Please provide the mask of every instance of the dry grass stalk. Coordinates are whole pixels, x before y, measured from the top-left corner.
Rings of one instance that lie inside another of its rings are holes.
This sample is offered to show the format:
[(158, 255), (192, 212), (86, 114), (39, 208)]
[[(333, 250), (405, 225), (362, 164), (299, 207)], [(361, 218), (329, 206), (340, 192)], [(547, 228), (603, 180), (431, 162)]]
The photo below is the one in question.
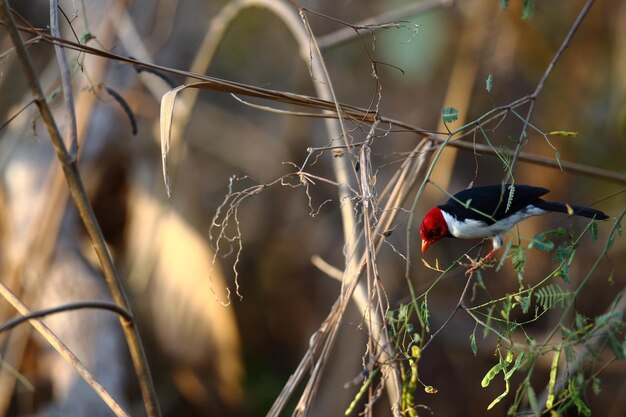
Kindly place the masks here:
[[(114, 302), (130, 312), (129, 304), (102, 233), (86, 194), (82, 180), (77, 168), (76, 157), (68, 152), (44, 95), (29, 55), (21, 39), (7, 1), (3, 1), (0, 5), (0, 16), (5, 23), (15, 48), (17, 56), (42, 118), (48, 130), (54, 149), (61, 164), (73, 199), (77, 207), (79, 215), (85, 226), (101, 265), (105, 279), (111, 293)], [(152, 417), (161, 415), (142, 344), (133, 321), (123, 320), (121, 322), (138, 378), (140, 387), (148, 415)]]
[[(112, 398), (110, 394), (96, 379), (84, 365), (72, 352), (41, 320), (33, 319), (28, 320), (35, 330), (40, 333), (49, 344), (63, 356), (66, 361), (71, 364), (85, 381), (115, 414), (117, 417), (129, 417), (129, 414)], [(6, 286), (0, 281), (0, 294), (21, 314), (25, 316), (32, 314), (30, 309)]]

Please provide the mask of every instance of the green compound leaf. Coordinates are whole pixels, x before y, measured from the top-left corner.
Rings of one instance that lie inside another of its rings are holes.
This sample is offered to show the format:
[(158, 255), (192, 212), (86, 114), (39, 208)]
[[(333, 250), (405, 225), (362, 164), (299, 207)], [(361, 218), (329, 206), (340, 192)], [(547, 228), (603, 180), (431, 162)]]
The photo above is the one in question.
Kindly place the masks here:
[(475, 327), (473, 332), (470, 335), (470, 345), (472, 352), (475, 355), (473, 356), (477, 356), (478, 350), (476, 339), (476, 327)]
[(592, 220), (592, 222), (590, 226), (589, 231), (591, 235), (593, 243), (594, 241), (595, 243), (598, 239), (598, 226), (596, 221), (594, 220)]
[[(528, 250), (533, 248), (543, 252), (551, 252), (554, 248), (554, 243), (546, 238), (549, 236), (561, 236), (565, 235), (565, 229), (561, 228), (549, 230), (537, 234), (533, 240), (528, 246)], [(566, 258), (561, 259), (555, 259), (556, 262), (559, 262)], [(556, 255), (552, 258), (557, 258), (561, 255)], [(569, 257), (569, 254), (566, 256)], [(560, 254), (563, 255), (563, 253)]]
[(554, 242), (547, 240), (543, 234), (539, 234), (528, 244), (528, 249), (533, 249), (533, 248), (545, 253), (550, 252), (554, 249)]
[(507, 10), (509, 6), (510, 0), (499, 0), (500, 6), (503, 11), (505, 11)]
[(623, 360), (626, 356), (626, 340), (620, 340), (616, 334), (612, 331), (608, 331), (608, 342), (609, 348), (618, 360)]
[(599, 395), (601, 391), (601, 381), (599, 378), (595, 377), (593, 377), (592, 380), (592, 389), (595, 395)]
[(541, 409), (539, 406), (537, 399), (536, 394), (532, 386), (528, 385), (527, 390), (526, 392), (529, 404), (535, 416), (540, 416), (541, 414)]
[(451, 107), (446, 107), (442, 109), (442, 119), (444, 123), (451, 123), (457, 120), (458, 120), (459, 115), (459, 111), (457, 108)]
[(527, 314), (530, 308), (531, 303), (531, 299), (530, 292), (528, 296), (526, 296), (522, 297), (520, 301), (520, 307), (523, 313), (526, 314)]
[(508, 191), (508, 196), (506, 208), (505, 212), (507, 212), (510, 210), (511, 204), (512, 204), (515, 192), (515, 185), (513, 184), (511, 184)]
[(527, 20), (531, 20), (534, 14), (535, 4), (535, 0), (524, 0), (524, 2), (522, 14), (522, 19)]
[(421, 304), (419, 308), (418, 314), (418, 318), (420, 322), (420, 324), (426, 331), (430, 331), (429, 322), (429, 316), (430, 318), (428, 307), (428, 299), (424, 297), (424, 301)]
[(537, 303), (545, 310), (549, 310), (554, 308), (558, 306), (564, 307), (566, 301), (570, 293), (564, 290), (556, 284), (550, 284), (536, 290), (534, 294)]
[(487, 77), (485, 83), (485, 87), (487, 92), (490, 93), (492, 92), (493, 84), (493, 74), (490, 73)]
[(526, 259), (526, 248), (520, 245), (515, 245), (511, 247), (513, 248), (511, 259), (513, 264), (515, 272), (523, 273)]
[(590, 409), (581, 397), (581, 388), (579, 383), (574, 379), (570, 379), (568, 386), (568, 393), (572, 401), (576, 407), (579, 414), (586, 416), (591, 416), (591, 411)]
[(566, 282), (570, 283), (569, 268), (574, 259), (575, 251), (574, 247), (566, 243), (561, 243), (556, 249), (552, 256), (553, 261), (560, 264), (559, 269), (555, 274), (556, 277), (560, 277)]

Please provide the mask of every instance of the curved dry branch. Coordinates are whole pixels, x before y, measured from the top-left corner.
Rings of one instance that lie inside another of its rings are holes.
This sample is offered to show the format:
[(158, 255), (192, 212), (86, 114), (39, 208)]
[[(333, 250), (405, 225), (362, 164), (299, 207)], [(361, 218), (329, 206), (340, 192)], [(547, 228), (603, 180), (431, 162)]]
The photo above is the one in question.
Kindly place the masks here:
[(76, 302), (54, 307), (33, 311), (28, 314), (17, 317), (6, 322), (0, 326), (0, 333), (10, 330), (17, 326), (30, 320), (43, 317), (54, 314), (83, 309), (96, 309), (114, 312), (126, 320), (133, 320), (133, 318), (126, 310), (114, 303), (103, 301), (83, 301), (81, 302)]
[[(255, 97), (303, 106), (308, 108), (330, 110), (336, 108), (334, 103), (298, 94), (276, 91), (220, 79), (198, 73), (171, 68), (139, 61), (95, 48), (73, 42), (66, 39), (54, 37), (30, 27), (17, 27), (20, 31), (37, 36), (32, 41), (43, 41), (53, 44), (58, 44), (68, 48), (113, 60), (139, 66), (156, 71), (184, 76), (194, 80), (206, 82), (205, 88), (218, 91)], [(377, 119), (400, 129), (427, 136), (438, 142), (446, 141), (434, 130), (424, 129), (399, 120), (380, 115), (376, 116), (367, 109), (341, 104), (342, 114), (364, 122), (372, 122)], [(474, 120), (456, 131), (457, 135), (453, 141), (448, 141), (446, 146), (451, 146), (473, 151), (468, 143), (460, 142), (462, 138), (472, 134), (478, 129), (476, 122), (483, 124), (499, 119), (509, 111), (533, 101), (530, 95), (513, 101), (506, 105), (497, 107), (478, 120)], [(623, 174), (584, 165), (571, 163), (569, 167), (562, 166), (564, 170), (620, 183), (624, 183), (626, 179)], [(525, 153), (520, 150), (517, 159), (522, 161), (560, 169), (559, 164), (546, 158)], [(471, 145), (476, 150), (494, 155), (494, 150), (480, 144)], [(336, 114), (326, 113), (325, 117), (337, 118)], [(180, 121), (178, 112), (176, 118)]]

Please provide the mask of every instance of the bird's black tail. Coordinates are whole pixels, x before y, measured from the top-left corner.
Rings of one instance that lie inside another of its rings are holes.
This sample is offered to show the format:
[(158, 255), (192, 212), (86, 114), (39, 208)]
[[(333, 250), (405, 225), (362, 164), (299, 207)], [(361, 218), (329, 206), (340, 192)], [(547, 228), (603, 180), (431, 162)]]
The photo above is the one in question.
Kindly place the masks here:
[(568, 205), (561, 203), (557, 202), (545, 201), (541, 200), (538, 204), (532, 204), (539, 208), (548, 211), (566, 213), (570, 214), (570, 208), (574, 215), (590, 218), (594, 218), (597, 220), (605, 220), (609, 218), (604, 212), (590, 208), (574, 205)]

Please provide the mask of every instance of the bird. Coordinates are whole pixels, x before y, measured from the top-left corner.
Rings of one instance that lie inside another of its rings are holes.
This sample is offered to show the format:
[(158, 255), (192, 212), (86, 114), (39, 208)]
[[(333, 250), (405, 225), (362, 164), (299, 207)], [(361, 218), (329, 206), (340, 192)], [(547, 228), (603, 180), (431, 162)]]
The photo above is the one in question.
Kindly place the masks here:
[(518, 184), (497, 184), (465, 189), (455, 194), (444, 204), (430, 209), (425, 215), (420, 228), (422, 255), (434, 243), (443, 238), (448, 237), (463, 239), (489, 238), (492, 242), (492, 250), (478, 262), (466, 255), (471, 262), (467, 274), (477, 270), (503, 246), (502, 235), (520, 222), (528, 218), (554, 212), (564, 213), (599, 220), (605, 220), (609, 218), (604, 212), (587, 207), (545, 200), (540, 198), (549, 192), (547, 188)]

